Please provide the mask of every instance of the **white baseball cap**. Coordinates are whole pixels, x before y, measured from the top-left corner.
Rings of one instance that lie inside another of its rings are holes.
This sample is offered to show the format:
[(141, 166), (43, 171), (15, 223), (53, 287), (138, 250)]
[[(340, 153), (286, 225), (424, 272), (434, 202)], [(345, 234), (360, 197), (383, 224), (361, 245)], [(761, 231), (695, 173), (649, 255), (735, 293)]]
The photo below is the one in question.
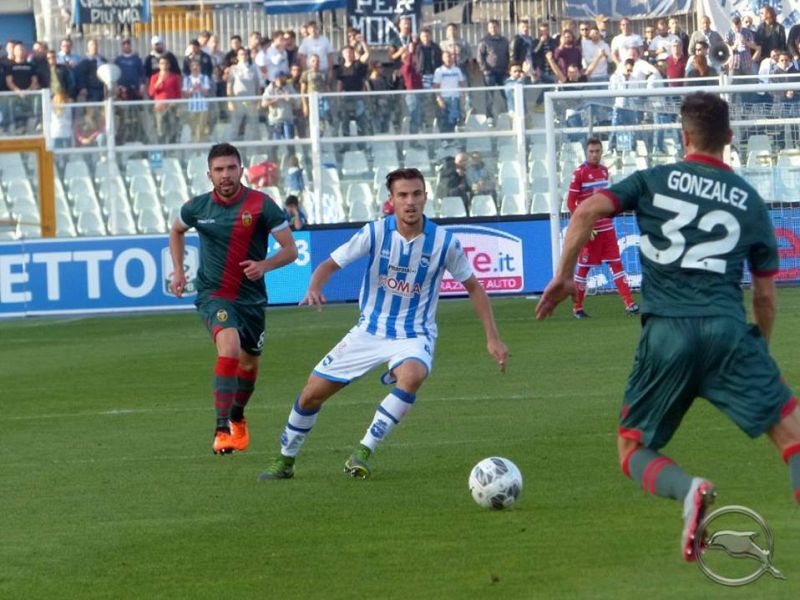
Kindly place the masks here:
[(151, 45), (164, 44), (164, 39), (163, 37), (158, 35), (154, 35), (151, 39)]

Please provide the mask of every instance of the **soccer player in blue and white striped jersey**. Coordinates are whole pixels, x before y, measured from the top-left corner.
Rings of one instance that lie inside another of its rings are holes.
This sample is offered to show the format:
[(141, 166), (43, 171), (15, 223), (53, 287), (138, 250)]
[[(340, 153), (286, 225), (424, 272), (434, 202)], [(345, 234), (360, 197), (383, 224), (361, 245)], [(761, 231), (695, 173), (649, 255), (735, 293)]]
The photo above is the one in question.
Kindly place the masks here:
[(437, 332), (435, 315), (441, 281), (445, 270), (464, 285), (485, 330), (488, 351), (504, 373), (508, 351), (499, 336), (488, 297), (475, 276), (458, 241), (450, 232), (426, 219), (423, 214), (426, 195), (424, 176), (416, 169), (398, 169), (388, 174), (386, 183), (395, 212), (393, 216), (366, 225), (314, 271), (303, 304), (320, 306), (326, 301), (322, 289), (333, 273), (362, 257), (368, 257), (368, 267), (364, 275), (360, 297), (361, 314), (358, 322), (336, 346), (317, 364), (292, 409), (281, 439), (281, 453), (261, 476), (261, 480), (293, 478), (295, 458), (314, 424), (322, 404), (346, 385), (382, 363), (389, 365), (381, 379), (383, 383), (395, 386), (380, 404), (359, 446), (345, 463), (345, 473), (364, 479), (372, 473), (367, 461), (380, 443), (405, 416), (415, 401), (417, 392), (431, 371)]

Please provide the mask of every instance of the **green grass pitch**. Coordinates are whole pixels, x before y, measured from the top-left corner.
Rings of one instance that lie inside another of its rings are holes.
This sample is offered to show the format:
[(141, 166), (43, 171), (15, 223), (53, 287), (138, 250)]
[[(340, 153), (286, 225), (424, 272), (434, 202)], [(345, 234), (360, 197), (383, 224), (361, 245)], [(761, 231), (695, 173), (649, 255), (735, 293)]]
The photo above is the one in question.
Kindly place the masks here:
[[(290, 407), (312, 366), (356, 321), (355, 305), (327, 306), (320, 314), (308, 308), (281, 308), (268, 311), (268, 341), (257, 390), (250, 407), (251, 447), (246, 453), (218, 458), (209, 450), (214, 420), (210, 391), (214, 350), (195, 314), (23, 320), (0, 323), (3, 416), (0, 420), (0, 598), (133, 598), (404, 599), (747, 598), (800, 598), (800, 513), (790, 495), (787, 470), (767, 439), (750, 440), (705, 402), (697, 402), (667, 450), (688, 471), (713, 478), (719, 490), (718, 505), (745, 504), (764, 514), (776, 535), (776, 564), (789, 578), (781, 583), (767, 576), (740, 591), (717, 586), (679, 558), (680, 508), (676, 503), (647, 496), (621, 475), (615, 452), (616, 417), (638, 334), (638, 320), (625, 317), (618, 296), (589, 297), (590, 321), (574, 321), (565, 305), (546, 323), (533, 320), (534, 302), (522, 298), (494, 299), (496, 318), (511, 352), (508, 374), (501, 376), (486, 352), (481, 328), (467, 300), (442, 301), (439, 313), (440, 334), (433, 375), (422, 389), (416, 406), (374, 457), (374, 479), (360, 482), (342, 475), (342, 463), (361, 436), (383, 394), (376, 370), (328, 402), (299, 458), (295, 480), (260, 483), (255, 478), (275, 452)], [(524, 475), (524, 490), (514, 509), (498, 513), (481, 509), (469, 497), (467, 479), (471, 465), (491, 454), (515, 460)], [(778, 321), (772, 347), (789, 383), (800, 390), (800, 289), (780, 289)]]

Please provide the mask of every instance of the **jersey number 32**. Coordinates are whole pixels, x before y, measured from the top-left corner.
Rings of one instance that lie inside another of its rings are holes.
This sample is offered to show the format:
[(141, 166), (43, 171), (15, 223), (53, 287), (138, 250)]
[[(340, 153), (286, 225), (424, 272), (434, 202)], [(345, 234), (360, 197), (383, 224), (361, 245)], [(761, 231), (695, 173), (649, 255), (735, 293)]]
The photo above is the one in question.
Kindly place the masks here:
[(682, 268), (704, 270), (722, 274), (726, 273), (727, 261), (717, 257), (735, 249), (740, 237), (740, 226), (738, 220), (728, 212), (721, 210), (713, 210), (702, 216), (697, 224), (697, 229), (710, 233), (717, 227), (722, 227), (725, 232), (723, 237), (707, 241), (703, 241), (687, 247), (686, 239), (680, 231), (696, 218), (699, 208), (696, 204), (661, 194), (655, 194), (653, 200), (654, 206), (676, 214), (673, 218), (666, 221), (661, 225), (661, 232), (669, 243), (666, 248), (660, 249), (653, 245), (646, 233), (640, 237), (640, 248), (643, 255), (650, 260), (661, 265), (667, 265), (682, 259), (680, 264)]

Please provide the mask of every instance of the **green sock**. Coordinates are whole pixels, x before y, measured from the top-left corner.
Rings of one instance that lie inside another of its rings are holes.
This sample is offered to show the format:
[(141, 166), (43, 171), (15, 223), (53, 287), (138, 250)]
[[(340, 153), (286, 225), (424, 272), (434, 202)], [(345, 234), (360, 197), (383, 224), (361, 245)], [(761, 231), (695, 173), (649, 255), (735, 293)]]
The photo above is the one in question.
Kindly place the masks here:
[(692, 477), (685, 472), (670, 459), (649, 448), (641, 448), (632, 452), (626, 459), (623, 469), (632, 480), (640, 484), (643, 489), (651, 494), (683, 501), (691, 487)]

